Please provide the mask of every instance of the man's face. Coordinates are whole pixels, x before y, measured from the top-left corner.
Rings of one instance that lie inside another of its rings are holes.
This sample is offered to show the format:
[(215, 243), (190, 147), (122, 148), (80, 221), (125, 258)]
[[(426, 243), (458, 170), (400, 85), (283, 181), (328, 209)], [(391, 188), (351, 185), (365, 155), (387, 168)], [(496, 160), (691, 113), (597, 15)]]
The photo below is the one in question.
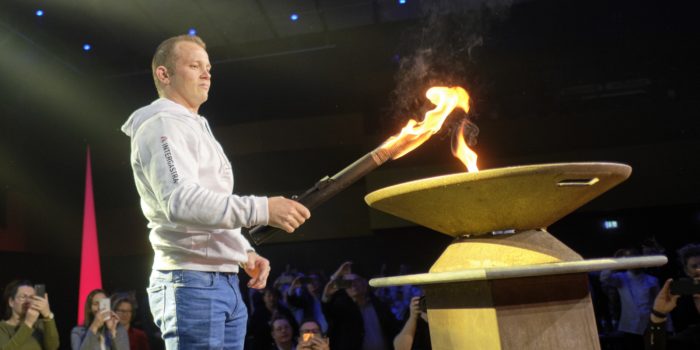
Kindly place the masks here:
[(352, 298), (361, 297), (366, 295), (367, 289), (367, 284), (365, 279), (357, 275), (353, 274), (349, 274), (343, 277), (352, 281), (352, 284), (346, 290), (347, 294)]
[(20, 286), (17, 291), (15, 296), (9, 300), (9, 306), (14, 314), (19, 315), (21, 318), (25, 315), (29, 307), (32, 298), (35, 294), (34, 288), (30, 286)]
[(305, 322), (300, 326), (299, 331), (300, 337), (300, 341), (303, 339), (309, 339), (313, 337), (316, 337), (321, 336), (321, 330), (319, 326), (316, 322)]
[(686, 262), (685, 271), (689, 278), (700, 278), (700, 256), (691, 256)]
[(174, 72), (168, 72), (168, 77), (169, 81), (164, 90), (166, 97), (175, 101), (183, 105), (190, 110), (197, 111), (200, 105), (204, 103), (208, 98), (208, 93), (211, 83), (211, 65), (206, 51), (196, 43), (184, 41), (176, 44), (174, 51), (175, 55)]
[(292, 329), (290, 323), (285, 319), (276, 319), (272, 325), (272, 337), (275, 342), (279, 343), (283, 343), (290, 342), (292, 338)]

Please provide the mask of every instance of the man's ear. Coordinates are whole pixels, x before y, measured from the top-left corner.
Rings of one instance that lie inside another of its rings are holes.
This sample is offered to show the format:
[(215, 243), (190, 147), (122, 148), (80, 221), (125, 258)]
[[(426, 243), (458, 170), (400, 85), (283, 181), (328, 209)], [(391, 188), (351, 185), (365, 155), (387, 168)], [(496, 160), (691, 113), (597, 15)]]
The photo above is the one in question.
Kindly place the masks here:
[(164, 84), (169, 84), (169, 75), (166, 67), (164, 66), (158, 66), (156, 69), (156, 75), (159, 81)]

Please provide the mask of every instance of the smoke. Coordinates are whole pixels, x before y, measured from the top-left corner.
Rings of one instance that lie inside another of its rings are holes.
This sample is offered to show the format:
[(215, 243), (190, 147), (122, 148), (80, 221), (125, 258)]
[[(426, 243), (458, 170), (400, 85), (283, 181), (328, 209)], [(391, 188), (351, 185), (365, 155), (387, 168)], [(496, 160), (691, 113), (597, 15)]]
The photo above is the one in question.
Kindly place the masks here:
[[(421, 5), (422, 20), (418, 27), (406, 34), (402, 41), (405, 47), (399, 47), (401, 59), (396, 77), (396, 87), (391, 96), (391, 114), (393, 118), (404, 121), (409, 118), (420, 119), (426, 112), (434, 107), (425, 97), (425, 93), (430, 86), (462, 86), (470, 93), (471, 101), (479, 101), (479, 96), (485, 92), (485, 88), (479, 79), (478, 70), (474, 68), (478, 60), (478, 50), (484, 43), (485, 38), (491, 28), (506, 17), (513, 0), (425, 0)], [(464, 115), (460, 118), (450, 117), (445, 126), (453, 132), (463, 123), (467, 123), (465, 138), (475, 145), (478, 128), (470, 119), (478, 113), (478, 104), (471, 104), (469, 116)]]

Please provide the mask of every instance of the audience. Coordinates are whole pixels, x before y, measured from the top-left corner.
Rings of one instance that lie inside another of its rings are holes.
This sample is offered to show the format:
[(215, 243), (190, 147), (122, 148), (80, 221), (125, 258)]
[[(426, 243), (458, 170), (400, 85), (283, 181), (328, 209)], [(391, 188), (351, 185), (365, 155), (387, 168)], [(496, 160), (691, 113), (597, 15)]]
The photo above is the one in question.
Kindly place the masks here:
[(431, 349), (431, 345), (428, 324), (427, 312), (421, 308), (421, 296), (416, 296), (411, 299), (409, 316), (403, 328), (400, 332), (394, 339), (393, 344), (395, 350), (424, 350)]
[(372, 296), (374, 294), (367, 292), (369, 287), (365, 279), (356, 274), (352, 273), (352, 262), (345, 262), (339, 267), (325, 287), (322, 299), (324, 306), (324, 313), (329, 324), (330, 347), (335, 350), (350, 349), (375, 350), (390, 349), (391, 340), (397, 333), (397, 322), (387, 305)]
[(316, 274), (311, 274), (307, 276), (300, 274), (292, 282), (285, 295), (287, 305), (294, 315), (295, 319), (298, 323), (305, 319), (313, 319), (317, 321), (322, 331), (327, 333), (328, 325), (322, 310), (321, 294), (322, 292), (322, 283), (320, 277)]
[[(625, 348), (634, 349), (639, 349), (643, 347), (643, 334), (649, 322), (649, 314), (651, 310), (653, 301), (655, 296), (659, 290), (657, 278), (645, 273), (640, 269), (633, 269), (624, 271), (615, 272), (608, 270), (601, 271), (600, 276), (600, 280), (603, 286), (616, 289), (619, 296), (620, 306), (620, 317), (617, 323), (617, 331), (621, 332), (625, 344)], [(615, 253), (615, 257), (631, 257), (640, 255), (638, 250), (629, 248), (630, 249), (620, 249)]]
[(291, 320), (285, 317), (277, 316), (272, 319), (271, 324), (271, 337), (274, 343), (267, 349), (272, 350), (294, 350), (293, 335), (293, 329), (291, 324)]
[(31, 282), (26, 280), (16, 280), (9, 283), (5, 288), (3, 296), (6, 304), (5, 318), (0, 324), (0, 349), (55, 350), (59, 348), (59, 336), (53, 314), (50, 309), (48, 292), (43, 298), (35, 294), (35, 290)]
[(255, 350), (260, 349), (267, 349), (273, 342), (271, 324), (272, 318), (286, 318), (289, 323), (292, 330), (296, 329), (297, 325), (291, 312), (285, 306), (281, 304), (280, 300), (281, 292), (273, 287), (266, 287), (262, 293), (262, 305), (257, 305), (254, 312), (249, 319), (246, 346), (251, 349)]
[(71, 333), (71, 350), (129, 350), (129, 339), (125, 328), (120, 324), (118, 315), (110, 309), (100, 310), (100, 301), (107, 298), (107, 293), (99, 288), (90, 292), (87, 297), (85, 302), (84, 317), (84, 324), (74, 327)]
[[(431, 348), (427, 314), (421, 307), (421, 289), (411, 285), (371, 291), (366, 279), (354, 272), (352, 262), (344, 262), (321, 289), (323, 270), (318, 269), (312, 274), (303, 274), (288, 266), (272, 285), (260, 293), (253, 293), (249, 301), (250, 316), (246, 342), (246, 350), (362, 350), (419, 350)], [(659, 292), (658, 279), (641, 270), (602, 271), (596, 281), (615, 294), (613, 300), (619, 300), (620, 315), (616, 330), (624, 334), (625, 344), (604, 343), (619, 337), (603, 337), (602, 348), (613, 349), (700, 349), (700, 295), (680, 296), (671, 294), (671, 280), (667, 280)], [(100, 310), (100, 301), (107, 298), (107, 293), (99, 289), (91, 292), (85, 301), (85, 319), (82, 325), (74, 327), (71, 333), (71, 349), (76, 350), (150, 350), (147, 333), (132, 326), (137, 305), (133, 297), (125, 294), (113, 296), (111, 310)], [(43, 298), (36, 296), (33, 285), (27, 281), (14, 281), (5, 287), (6, 310), (5, 321), (0, 322), (0, 349), (59, 349), (59, 336), (47, 295)], [(700, 245), (690, 244), (679, 250), (679, 260), (687, 277), (700, 280)], [(596, 310), (597, 318), (616, 314), (615, 307), (603, 303), (603, 310)], [(634, 256), (640, 254), (634, 249), (620, 249), (616, 256)], [(654, 240), (654, 252), (662, 251)], [(669, 332), (671, 322), (675, 327), (676, 333)], [(401, 274), (407, 271), (406, 265), (401, 265)], [(386, 266), (380, 275), (385, 275)]]
[(312, 319), (302, 320), (299, 330), (299, 336), (296, 350), (330, 350), (329, 339), (323, 335), (321, 327), (317, 321)]
[[(666, 349), (700, 349), (700, 294), (688, 295), (671, 295), (671, 284), (673, 280), (669, 279), (664, 284), (654, 301), (653, 308), (648, 316), (650, 320), (650, 324), (645, 334), (645, 348), (657, 350)], [(686, 276), (697, 281), (700, 277), (700, 244), (687, 244), (678, 251), (679, 261)], [(677, 333), (668, 338), (664, 325), (670, 315)]]
[(113, 296), (113, 309), (119, 318), (119, 323), (126, 329), (128, 337), (130, 350), (150, 350), (147, 334), (144, 331), (132, 326), (136, 307), (135, 308), (136, 303), (132, 298), (127, 295)]

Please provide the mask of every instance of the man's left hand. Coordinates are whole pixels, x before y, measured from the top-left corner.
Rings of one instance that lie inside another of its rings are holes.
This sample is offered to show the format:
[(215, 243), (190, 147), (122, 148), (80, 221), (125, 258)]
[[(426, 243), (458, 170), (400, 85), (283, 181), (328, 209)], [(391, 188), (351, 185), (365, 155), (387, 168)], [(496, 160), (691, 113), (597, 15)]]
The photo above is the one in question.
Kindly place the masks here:
[(265, 288), (267, 279), (269, 275), (270, 271), (270, 264), (268, 260), (254, 252), (248, 252), (248, 261), (246, 264), (244, 269), (251, 278), (247, 285), (250, 288), (257, 289), (261, 289)]

